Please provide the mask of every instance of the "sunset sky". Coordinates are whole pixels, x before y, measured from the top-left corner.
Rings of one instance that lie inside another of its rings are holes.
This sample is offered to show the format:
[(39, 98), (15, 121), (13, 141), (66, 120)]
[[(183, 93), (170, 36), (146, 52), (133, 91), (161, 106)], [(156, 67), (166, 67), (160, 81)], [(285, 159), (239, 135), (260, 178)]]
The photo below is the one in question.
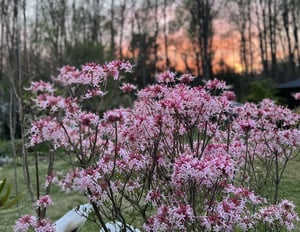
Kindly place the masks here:
[[(216, 24), (215, 27), (216, 28), (215, 33), (216, 33), (213, 39), (213, 49), (215, 52), (213, 62), (213, 66), (214, 72), (219, 72), (221, 68), (219, 64), (220, 61), (223, 60), (225, 64), (237, 72), (242, 72), (242, 66), (240, 62), (239, 51), (239, 37), (237, 33), (231, 33), (230, 35), (224, 36), (223, 31), (217, 29), (225, 26), (221, 24)], [(190, 68), (195, 68), (195, 60), (194, 49), (187, 35), (184, 32), (180, 31), (169, 37), (169, 46), (168, 50), (169, 56), (172, 66), (175, 66), (177, 71), (185, 71), (186, 67), (184, 60), (186, 55), (187, 62)], [(163, 58), (164, 56), (164, 48), (162, 38), (161, 41), (161, 47), (159, 55)], [(259, 62), (257, 62), (256, 67), (259, 67)], [(161, 63), (165, 61), (162, 59)]]
[[(243, 72), (243, 70), (240, 59), (240, 35), (228, 21), (227, 16), (225, 16), (220, 19), (214, 19), (213, 26), (214, 30), (213, 45), (214, 56), (213, 57), (213, 69), (214, 73), (221, 71), (220, 62), (222, 60), (226, 66), (239, 73)], [(186, 71), (186, 65), (184, 60), (186, 59), (189, 67), (196, 70), (195, 60), (196, 61), (193, 45), (189, 38), (189, 36), (183, 26), (179, 31), (173, 32), (168, 34), (168, 53), (170, 62), (172, 67), (179, 71)], [(165, 51), (163, 34), (158, 39), (159, 48), (158, 55), (160, 59), (158, 66), (163, 68), (165, 64)], [(176, 19), (176, 9), (173, 4), (168, 11), (167, 20), (166, 18), (167, 24)], [(261, 69), (260, 58), (258, 54), (253, 54), (255, 59), (254, 67), (257, 71)], [(125, 40), (124, 43), (124, 54), (130, 56), (129, 45)], [(161, 31), (164, 23), (164, 22), (161, 14), (160, 28)], [(256, 48), (254, 50), (258, 51), (258, 45), (253, 44)], [(154, 30), (154, 27), (147, 30)], [(126, 33), (130, 33), (129, 29)], [(185, 28), (189, 26), (187, 24)], [(158, 13), (162, 14), (162, 12)]]

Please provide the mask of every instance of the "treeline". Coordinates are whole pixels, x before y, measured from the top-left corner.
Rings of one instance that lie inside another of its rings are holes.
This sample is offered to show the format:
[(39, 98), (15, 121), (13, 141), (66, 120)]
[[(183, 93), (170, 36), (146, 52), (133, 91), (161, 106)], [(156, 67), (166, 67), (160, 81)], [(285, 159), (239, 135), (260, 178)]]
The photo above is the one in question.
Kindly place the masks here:
[[(249, 77), (253, 78), (259, 76), (271, 79), (273, 83), (290, 80), (298, 77), (300, 72), (300, 48), (299, 43), (300, 5), (299, 1), (292, 0), (109, 0), (0, 0), (0, 78), (1, 120), (13, 127), (14, 117), (25, 117), (19, 112), (24, 112), (22, 98), (25, 85), (31, 80), (49, 78), (57, 73), (57, 69), (66, 64), (78, 66), (87, 62), (97, 62), (102, 63), (115, 59), (130, 59), (136, 66), (133, 82), (142, 87), (153, 81), (153, 76), (158, 72), (166, 69), (184, 72), (189, 72), (207, 79), (218, 76), (234, 84), (239, 85), (238, 91), (243, 92), (247, 87), (241, 85), (245, 79), (237, 81), (236, 76)], [(239, 43), (230, 49), (230, 43), (228, 50), (238, 49), (239, 64), (242, 68), (238, 74), (234, 68), (223, 56), (217, 56), (217, 43), (226, 39), (231, 38)], [(221, 21), (221, 27), (227, 28), (225, 32), (219, 33)], [(18, 112), (17, 116), (12, 112)], [(11, 109), (9, 114), (7, 108)]]
[[(224, 69), (223, 57), (216, 57), (217, 44), (222, 37), (231, 37), (238, 41), (238, 45), (232, 44), (232, 49), (238, 49), (239, 61), (244, 75), (255, 75), (262, 72), (263, 76), (282, 81), (293, 79), (298, 75), (300, 67), (299, 25), (300, 5), (297, 0), (175, 0), (89, 0), (85, 1), (75, 0), (1, 0), (0, 56), (0, 71), (2, 80), (8, 75), (18, 76), (16, 72), (25, 80), (29, 78), (44, 77), (54, 72), (59, 67), (66, 64), (77, 65), (91, 61), (103, 62), (108, 60), (130, 58), (137, 66), (138, 85), (145, 86), (156, 71), (171, 69), (189, 72), (202, 76), (206, 79), (211, 78), (217, 71), (227, 71), (231, 68), (229, 63)], [(219, 34), (220, 22), (222, 27), (228, 28), (224, 34)], [(189, 47), (182, 46), (184, 41)], [(217, 70), (216, 65), (222, 67)]]

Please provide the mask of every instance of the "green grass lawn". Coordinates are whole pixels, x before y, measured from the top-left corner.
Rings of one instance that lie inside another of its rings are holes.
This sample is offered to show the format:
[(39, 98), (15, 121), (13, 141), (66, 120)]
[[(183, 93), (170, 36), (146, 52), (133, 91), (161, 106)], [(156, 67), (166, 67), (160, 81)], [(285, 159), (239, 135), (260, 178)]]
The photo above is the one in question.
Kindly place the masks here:
[[(20, 215), (29, 214), (35, 215), (29, 195), (25, 184), (24, 183), (23, 171), (20, 163), (17, 168), (18, 183), (19, 189), (21, 196), (18, 207), (14, 209), (0, 211), (0, 232), (7, 232), (11, 231), (16, 221)], [(54, 221), (65, 214), (65, 213), (78, 205), (87, 203), (87, 199), (80, 193), (65, 193), (61, 191), (59, 187), (53, 185), (51, 191), (51, 197), (54, 202), (54, 205), (49, 207), (47, 213), (47, 217)], [(7, 182), (12, 184), (12, 193), (16, 192), (15, 191), (14, 170), (13, 164), (9, 164), (0, 168), (0, 179), (7, 178)], [(47, 165), (45, 160), (41, 160), (39, 164), (40, 175), (42, 180), (41, 187), (44, 183), (44, 177), (47, 169)], [(55, 163), (55, 171), (62, 171), (67, 170), (67, 166), (64, 161), (56, 160)], [(96, 226), (92, 223), (86, 223), (85, 228), (81, 231), (99, 231)], [(32, 174), (32, 184), (35, 190), (35, 178)], [(32, 164), (30, 171), (33, 175), (34, 171), (34, 166)], [(43, 186), (41, 190), (41, 196), (45, 193)]]
[[(5, 232), (12, 231), (13, 226), (20, 215), (29, 214), (35, 215), (27, 189), (24, 183), (23, 172), (20, 163), (17, 168), (18, 183), (20, 194), (21, 192), (22, 197), (19, 203), (18, 209), (14, 209), (9, 211), (0, 211), (0, 232)], [(294, 202), (296, 206), (296, 211), (300, 216), (300, 156), (293, 160), (288, 164), (284, 179), (282, 181), (280, 192), (280, 198), (285, 198)], [(47, 213), (47, 217), (54, 221), (63, 215), (68, 211), (77, 205), (86, 203), (86, 198), (80, 193), (63, 193), (57, 186), (53, 186), (51, 192), (51, 196), (55, 204), (48, 209)], [(15, 190), (14, 179), (14, 169), (12, 164), (0, 167), (0, 179), (7, 178), (8, 182), (12, 184), (13, 191)], [(64, 161), (57, 159), (55, 163), (55, 169), (58, 171), (68, 170), (68, 166)], [(81, 231), (99, 231), (96, 226), (91, 222), (87, 222)], [(40, 160), (40, 172), (42, 177), (45, 176), (46, 170), (47, 168), (45, 160)], [(32, 164), (30, 172), (33, 173), (34, 169)], [(298, 224), (299, 229), (296, 231), (300, 231), (300, 223)], [(44, 190), (42, 189), (42, 195)]]
[[(299, 156), (295, 158), (297, 159), (292, 160), (288, 163), (286, 171), (280, 187), (280, 198), (282, 199), (286, 199), (290, 200), (296, 205), (296, 209), (295, 209), (298, 214), (298, 215), (300, 219), (300, 156)], [(297, 231), (300, 231), (300, 222), (298, 222), (298, 227)]]

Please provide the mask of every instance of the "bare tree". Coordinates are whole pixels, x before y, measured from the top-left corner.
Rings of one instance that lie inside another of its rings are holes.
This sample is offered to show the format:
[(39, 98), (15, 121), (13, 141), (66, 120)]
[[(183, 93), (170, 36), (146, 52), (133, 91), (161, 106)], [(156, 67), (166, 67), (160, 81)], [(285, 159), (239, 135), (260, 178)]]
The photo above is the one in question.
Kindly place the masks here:
[(278, 75), (277, 64), (277, 33), (278, 15), (279, 11), (278, 7), (278, 3), (277, 0), (268, 0), (267, 7), (268, 5), (268, 21), (269, 37), (269, 41), (271, 57), (271, 77), (276, 79)]
[(54, 67), (62, 66), (64, 58), (63, 58), (65, 46), (67, 41), (66, 24), (67, 8), (67, 4), (65, 0), (45, 0), (40, 6), (41, 8), (43, 28), (40, 28), (44, 30), (39, 32), (43, 34), (44, 38), (44, 42), (49, 42), (50, 48), (48, 52), (50, 53), (51, 63), (54, 64)]
[(290, 9), (290, 7), (291, 3), (288, 1), (282, 1), (282, 5), (283, 11), (282, 10), (283, 25), (285, 32), (286, 39), (288, 50), (288, 60), (290, 68), (289, 71), (288, 75), (288, 79), (292, 78), (296, 74), (293, 48), (291, 34), (290, 30), (292, 29), (290, 26), (292, 22), (291, 21), (291, 11), (294, 9)]
[(254, 32), (253, 31), (253, 25), (252, 14), (251, 14), (253, 9), (250, 0), (232, 0), (230, 6), (231, 10), (230, 15), (230, 22), (234, 24), (235, 29), (237, 30), (240, 35), (240, 58), (243, 71), (245, 75), (253, 74), (253, 45), (252, 47), (253, 40), (252, 36)]
[(115, 4), (114, 0), (111, 0), (110, 17), (111, 15), (110, 24), (110, 58), (113, 58), (115, 53), (115, 29), (114, 25), (115, 19)]
[(259, 43), (260, 53), (264, 76), (268, 76), (269, 75), (269, 71), (268, 58), (269, 60), (268, 52), (267, 27), (267, 15), (266, 17), (267, 11), (267, 7), (266, 2), (261, 0), (257, 0), (256, 4), (255, 5), (255, 13), (257, 17), (256, 24), (257, 29), (258, 33)]
[(120, 27), (119, 44), (119, 58), (122, 59), (123, 59), (123, 45), (124, 29), (126, 17), (126, 9), (127, 3), (126, 5), (126, 0), (122, 0), (120, 3), (119, 22)]
[[(10, 133), (12, 141), (14, 141), (15, 129), (16, 115), (18, 115), (18, 123), (20, 128), (21, 144), (21, 149), (23, 168), (23, 172), (28, 191), (33, 203), (35, 200), (33, 190), (31, 183), (31, 178), (29, 172), (28, 158), (28, 154), (26, 146), (26, 125), (23, 94), (23, 87), (24, 83), (28, 77), (27, 72), (24, 68), (24, 61), (22, 51), (26, 50), (22, 47), (21, 38), (22, 32), (21, 23), (22, 9), (25, 10), (26, 1), (22, 2), (18, 0), (12, 1), (14, 2), (8, 1), (6, 5), (7, 9), (5, 17), (6, 46), (6, 50), (5, 54), (7, 54), (8, 58), (6, 73), (8, 79), (11, 87), (11, 92), (10, 103), (11, 107), (10, 118)], [(23, 12), (23, 20), (26, 19), (26, 14), (27, 13)], [(23, 46), (27, 45), (24, 41)], [(26, 38), (25, 34), (23, 34), (25, 40)], [(15, 112), (11, 111), (15, 108)], [(13, 149), (15, 152), (15, 147)]]
[(204, 79), (208, 79), (212, 78), (213, 74), (212, 63), (214, 53), (212, 45), (213, 43), (213, 38), (214, 34), (213, 23), (214, 20), (217, 16), (219, 8), (218, 6), (222, 4), (221, 1), (207, 0), (194, 0), (196, 1), (187, 0), (184, 4), (188, 10), (190, 14), (190, 22), (189, 31), (191, 38), (194, 38), (198, 48), (198, 54), (196, 51), (196, 57), (198, 62), (201, 62), (202, 76), (203, 74)]
[(168, 0), (163, 0), (163, 31), (164, 43), (165, 59), (165, 65), (168, 70), (170, 66), (170, 64), (168, 50), (168, 32), (167, 28), (168, 24), (167, 19), (167, 12)]
[(138, 76), (137, 82), (138, 81), (139, 86), (143, 87), (150, 82), (156, 69), (157, 58), (157, 43), (159, 27), (157, 19), (158, 3), (158, 0), (153, 1), (149, 0), (140, 1), (134, 2), (135, 9), (131, 17), (134, 17), (131, 22), (132, 27), (131, 28), (131, 50), (134, 55), (135, 61), (137, 65), (136, 71)]

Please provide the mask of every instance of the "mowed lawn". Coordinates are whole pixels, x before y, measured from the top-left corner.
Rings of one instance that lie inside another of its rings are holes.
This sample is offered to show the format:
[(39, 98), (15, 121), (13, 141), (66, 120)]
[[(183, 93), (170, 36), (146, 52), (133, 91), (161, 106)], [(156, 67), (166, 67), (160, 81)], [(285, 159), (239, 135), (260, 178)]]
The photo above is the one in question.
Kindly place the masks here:
[[(280, 187), (280, 198), (282, 199), (286, 199), (290, 200), (295, 204), (296, 208), (297, 209), (295, 209), (298, 214), (298, 215), (300, 219), (300, 156), (298, 155), (295, 159), (290, 161), (290, 163), (288, 163), (282, 183)], [(300, 231), (300, 222), (298, 222), (298, 229), (295, 231)]]
[[(4, 210), (0, 211), (0, 232), (7, 232), (12, 231), (13, 226), (20, 215), (29, 214), (35, 215), (27, 189), (24, 183), (23, 171), (19, 160), (17, 168), (18, 183), (19, 191), (22, 195), (18, 207), (10, 210)], [(296, 206), (296, 210), (300, 216), (300, 156), (299, 156), (288, 164), (284, 179), (282, 181), (280, 192), (280, 197), (293, 201)], [(58, 186), (53, 186), (51, 190), (51, 196), (55, 204), (48, 209), (47, 213), (47, 217), (54, 221), (73, 208), (80, 204), (86, 203), (86, 198), (80, 193), (63, 193)], [(12, 191), (15, 192), (14, 173), (14, 168), (12, 164), (0, 167), (0, 179), (7, 178), (8, 182), (12, 184)], [(69, 166), (59, 158), (55, 162), (55, 171), (61, 171), (68, 170)], [(47, 168), (47, 163), (45, 159), (41, 159), (39, 162), (39, 168), (40, 176), (44, 178)], [(96, 225), (88, 221), (81, 231), (99, 231)], [(33, 164), (33, 159), (30, 162), (30, 171), (33, 175), (35, 168)], [(32, 185), (35, 190), (35, 178), (32, 174)], [(43, 188), (44, 182), (40, 183), (42, 187), (41, 194), (45, 193)], [(295, 231), (300, 231), (300, 224), (298, 226), (299, 228)]]
[[(13, 209), (7, 210), (0, 210), (0, 232), (8, 232), (13, 231), (13, 227), (16, 221), (20, 215), (28, 214), (35, 215), (31, 200), (26, 186), (24, 183), (23, 170), (21, 166), (19, 160), (17, 167), (18, 185), (21, 196), (18, 207)], [(59, 187), (52, 185), (51, 190), (51, 197), (54, 202), (54, 205), (50, 206), (47, 212), (47, 217), (54, 221), (65, 214), (65, 213), (78, 205), (88, 203), (86, 198), (83, 194), (76, 192), (66, 193), (61, 191)], [(12, 192), (15, 193), (14, 169), (13, 165), (9, 164), (0, 168), (0, 179), (7, 178), (7, 182), (12, 184)], [(41, 195), (45, 194), (44, 181), (47, 171), (47, 162), (44, 158), (39, 161), (39, 171), (41, 179)], [(57, 159), (55, 162), (55, 171), (59, 172), (68, 170), (69, 166), (64, 161)], [(33, 159), (30, 159), (30, 165), (31, 181), (34, 190), (36, 185), (36, 180), (34, 175), (35, 171), (35, 167), (33, 164)], [(81, 231), (99, 231), (96, 226), (92, 223), (86, 223), (85, 228)]]

